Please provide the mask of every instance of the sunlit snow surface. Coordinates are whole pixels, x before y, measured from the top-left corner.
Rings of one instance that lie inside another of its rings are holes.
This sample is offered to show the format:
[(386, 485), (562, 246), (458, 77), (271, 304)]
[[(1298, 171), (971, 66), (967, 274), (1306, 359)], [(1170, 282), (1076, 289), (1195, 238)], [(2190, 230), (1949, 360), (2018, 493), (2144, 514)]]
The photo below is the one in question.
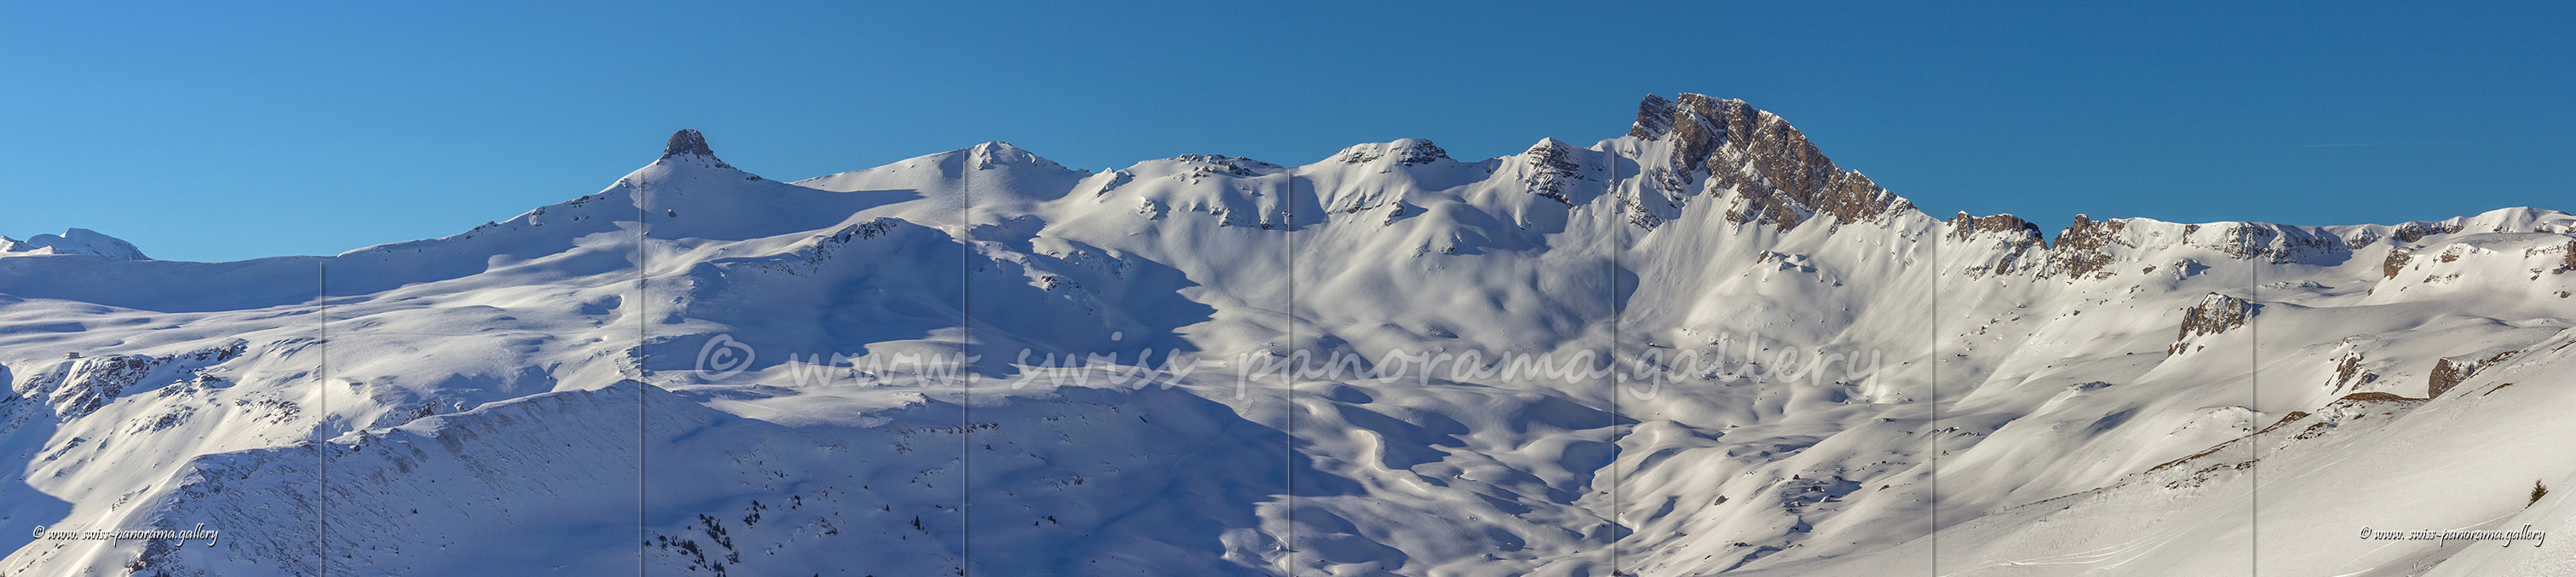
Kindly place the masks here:
[[(0, 453), (20, 464), (0, 490), (0, 534), (112, 529), (219, 530), (218, 541), (30, 539), (0, 564), (9, 574), (1304, 575), (2234, 575), (2570, 575), (2570, 545), (2358, 538), (2361, 530), (2564, 529), (2576, 483), (2576, 387), (2576, 217), (2521, 207), (2435, 222), (2335, 227), (2088, 220), (2046, 244), (2012, 217), (1934, 218), (1829, 162), (1776, 116), (1698, 96), (1648, 100), (1631, 135), (1582, 148), (1550, 139), (1517, 156), (1461, 162), (1421, 139), (1360, 145), (1304, 166), (1195, 155), (1088, 173), (997, 143), (791, 183), (758, 178), (686, 145), (598, 192), (449, 237), (368, 247), (335, 256), (168, 263), (92, 231), (0, 243)], [(1501, 380), (1460, 357), (1615, 355), (1621, 366), (1725, 347), (1728, 369), (1771, 377), (1615, 384), (1610, 376)], [(1361, 370), (1407, 354), (1448, 360), (1392, 379), (1258, 374), (1284, 356), (1325, 361), (1339, 352)], [(1798, 369), (1829, 353), (1875, 373)]]

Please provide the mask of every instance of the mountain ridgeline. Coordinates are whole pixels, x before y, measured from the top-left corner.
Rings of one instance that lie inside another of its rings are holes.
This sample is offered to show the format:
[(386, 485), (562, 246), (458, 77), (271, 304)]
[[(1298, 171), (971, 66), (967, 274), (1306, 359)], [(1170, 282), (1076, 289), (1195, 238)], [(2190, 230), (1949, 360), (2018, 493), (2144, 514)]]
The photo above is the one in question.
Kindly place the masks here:
[[(40, 535), (0, 562), (6, 573), (501, 575), (526, 572), (784, 575), (1880, 575), (1929, 569), (1949, 575), (2334, 574), (2550, 575), (2566, 567), (2546, 549), (2353, 539), (2352, 527), (2504, 529), (2566, 525), (2576, 510), (2532, 485), (2576, 485), (2576, 423), (2553, 410), (2576, 401), (2576, 216), (2519, 207), (2434, 221), (2323, 227), (2078, 218), (2054, 238), (2014, 215), (1937, 217), (1832, 159), (1788, 122), (1742, 100), (1647, 96), (1626, 134), (1584, 147), (1550, 137), (1513, 156), (1461, 161), (1427, 139), (1359, 144), (1304, 165), (1190, 154), (1095, 173), (998, 142), (785, 183), (736, 168), (693, 129), (673, 134), (660, 157), (598, 191), (449, 236), (315, 255), (216, 263), (153, 261), (130, 244), (85, 229), (0, 244), (0, 446), (21, 472), (0, 487), (0, 529)], [(220, 530), (213, 540), (49, 538), (41, 530)]]

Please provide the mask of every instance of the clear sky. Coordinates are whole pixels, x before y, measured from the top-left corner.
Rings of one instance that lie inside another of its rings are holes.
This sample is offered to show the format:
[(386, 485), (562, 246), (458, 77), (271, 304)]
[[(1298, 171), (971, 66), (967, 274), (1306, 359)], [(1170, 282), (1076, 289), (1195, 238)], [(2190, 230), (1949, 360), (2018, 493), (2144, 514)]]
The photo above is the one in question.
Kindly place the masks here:
[(273, 3), (15, 3), (0, 29), (0, 234), (20, 238), (80, 226), (122, 237), (161, 259), (210, 260), (334, 253), (377, 243), (442, 236), (591, 192), (653, 159), (672, 130), (700, 128), (729, 163), (787, 181), (1003, 139), (1070, 166), (1098, 169), (1187, 153), (1221, 153), (1303, 165), (1355, 143), (1423, 136), (1468, 159), (1516, 153), (1545, 136), (1586, 144), (1623, 134), (1642, 95), (1693, 92), (1745, 100), (1790, 119), (1834, 158), (1937, 214), (2012, 212), (2056, 231), (2075, 215), (2330, 224), (2436, 219), (2522, 204), (2575, 211), (2576, 10), (2563, 3), (2214, 3), (2192, 6), (2014, 4), (1691, 2), (1604, 7), (1574, 2), (1328, 2), (870, 3), (742, 8), (715, 1), (623, 5), (453, 1)]

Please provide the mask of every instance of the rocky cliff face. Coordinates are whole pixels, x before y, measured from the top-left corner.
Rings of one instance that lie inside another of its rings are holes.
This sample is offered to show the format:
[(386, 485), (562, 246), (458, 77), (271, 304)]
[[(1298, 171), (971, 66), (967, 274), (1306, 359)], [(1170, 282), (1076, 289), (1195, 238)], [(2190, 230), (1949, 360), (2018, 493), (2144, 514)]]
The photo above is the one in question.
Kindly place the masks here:
[(1629, 134), (1633, 137), (1667, 144), (1671, 153), (1648, 168), (1656, 184), (1670, 192), (1698, 183), (1708, 192), (1720, 192), (1732, 199), (1725, 216), (1734, 223), (1762, 223), (1786, 231), (1820, 214), (1832, 215), (1844, 222), (1880, 222), (1889, 215), (1913, 209), (1912, 203), (1893, 195), (1860, 173), (1838, 167), (1798, 130), (1779, 117), (1754, 108), (1743, 101), (1683, 93), (1677, 103), (1652, 95), (1640, 104), (1640, 115)]
[(2457, 387), (2483, 369), (2499, 365), (2519, 354), (2519, 350), (2509, 350), (2482, 357), (2473, 355), (2468, 357), (2439, 359), (2429, 375), (2426, 398), (2437, 397), (2448, 391)]
[(693, 129), (683, 129), (674, 133), (668, 140), (662, 158), (666, 161), (675, 160), (700, 164), (717, 168), (735, 168), (716, 157), (702, 133)]
[(1576, 181), (1589, 180), (1583, 161), (1584, 153), (1578, 147), (1549, 137), (1534, 145), (1520, 156), (1524, 165), (1522, 181), (1531, 193), (1560, 203), (1570, 208), (1577, 204), (1566, 192)]
[(2198, 343), (2200, 337), (2215, 335), (2246, 326), (2259, 310), (2259, 305), (2246, 300), (2221, 294), (2212, 293), (2205, 296), (2201, 303), (2185, 310), (2183, 320), (2174, 343), (2168, 349), (2168, 356), (2176, 356), (2203, 349), (2207, 345)]

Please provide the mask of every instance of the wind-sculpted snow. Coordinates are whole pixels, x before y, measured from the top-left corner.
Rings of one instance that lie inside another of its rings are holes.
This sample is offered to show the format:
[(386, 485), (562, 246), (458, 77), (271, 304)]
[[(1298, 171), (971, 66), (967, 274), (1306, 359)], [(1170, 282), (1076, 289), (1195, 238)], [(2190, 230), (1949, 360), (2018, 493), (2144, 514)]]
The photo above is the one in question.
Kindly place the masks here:
[(2081, 217), (2058, 233), (2010, 215), (1935, 217), (1826, 155), (1785, 120), (1736, 100), (1647, 97), (1627, 135), (1584, 147), (1550, 138), (1510, 157), (1461, 161), (1424, 138), (1359, 144), (1301, 166), (1199, 153), (1091, 173), (1000, 142), (787, 183), (720, 161), (703, 133), (675, 133), (658, 159), (597, 191), (443, 238), (231, 263), (166, 262), (87, 230), (0, 245), (0, 453), (19, 464), (0, 487), (0, 530), (89, 537), (211, 530), (219, 539), (32, 538), (0, 563), (9, 574), (155, 574), (1156, 575), (2145, 575), (2564, 574), (2557, 548), (2354, 538), (2359, 531), (2553, 531), (2566, 521), (2576, 459), (2561, 409), (2576, 402), (2576, 216), (2528, 207), (2404, 224), (2318, 227)]
[(60, 235), (40, 234), (23, 241), (0, 237), (0, 256), (10, 256), (14, 253), (32, 255), (54, 254), (61, 255), (84, 255), (123, 260), (149, 260), (140, 250), (126, 241), (87, 229), (73, 228)]

